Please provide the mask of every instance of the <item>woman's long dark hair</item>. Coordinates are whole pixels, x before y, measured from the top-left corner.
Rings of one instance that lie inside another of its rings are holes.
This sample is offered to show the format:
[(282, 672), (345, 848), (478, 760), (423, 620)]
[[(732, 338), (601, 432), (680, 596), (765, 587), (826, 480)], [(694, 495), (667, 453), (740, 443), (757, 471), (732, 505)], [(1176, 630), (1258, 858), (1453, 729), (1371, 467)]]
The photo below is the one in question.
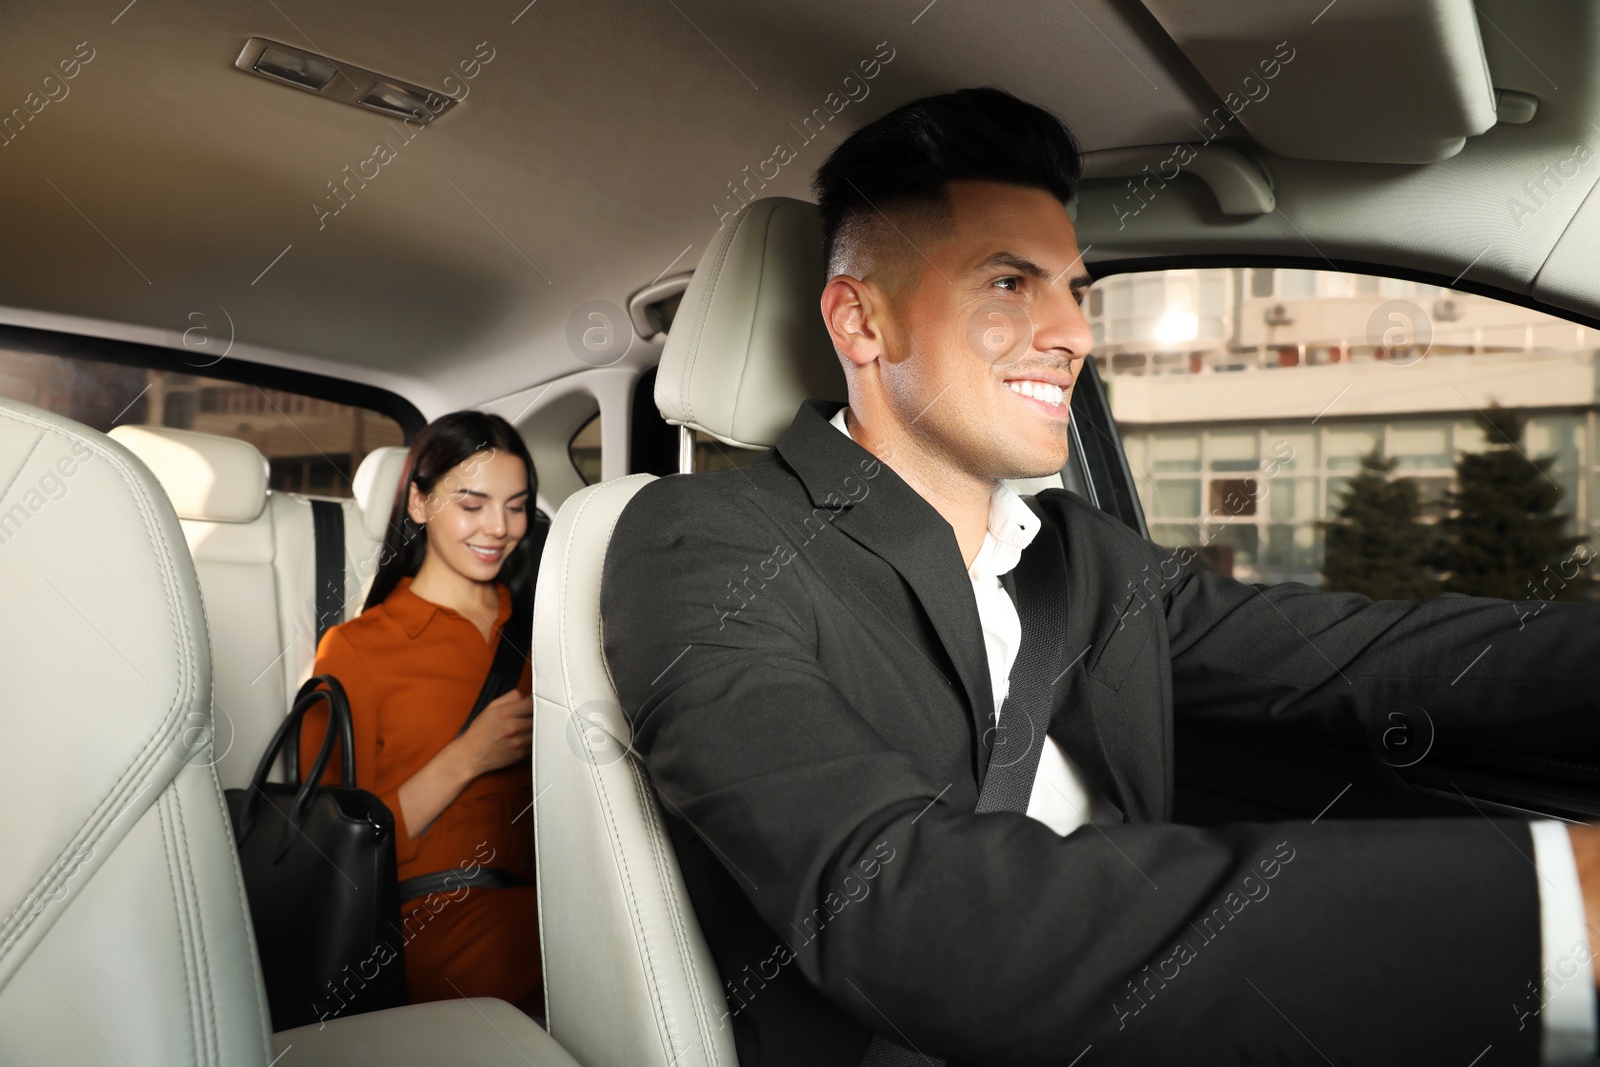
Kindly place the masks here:
[(376, 572), (363, 611), (383, 602), (397, 587), (401, 578), (416, 575), (426, 554), (426, 531), (408, 515), (409, 487), (414, 484), (425, 497), (445, 474), (474, 455), (494, 451), (506, 452), (522, 460), (527, 472), (529, 494), (527, 498), (528, 531), (502, 563), (498, 578), (510, 588), (514, 618), (524, 625), (531, 623), (533, 590), (543, 537), (535, 521), (536, 471), (525, 443), (510, 423), (501, 416), (465, 409), (442, 416), (427, 425), (412, 443), (393, 504)]

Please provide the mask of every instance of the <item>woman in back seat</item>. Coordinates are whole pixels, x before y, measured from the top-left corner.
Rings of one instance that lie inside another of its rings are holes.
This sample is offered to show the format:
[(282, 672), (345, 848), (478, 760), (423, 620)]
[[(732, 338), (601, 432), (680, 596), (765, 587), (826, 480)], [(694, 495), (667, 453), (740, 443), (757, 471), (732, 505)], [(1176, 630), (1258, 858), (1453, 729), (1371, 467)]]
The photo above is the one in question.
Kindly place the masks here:
[[(408, 995), (412, 1003), (475, 996), (501, 997), (535, 1016), (544, 1015), (531, 817), (531, 666), (524, 663), (518, 687), (496, 697), (458, 737), (458, 732), (484, 686), (504, 626), (530, 626), (538, 544), (526, 536), (537, 478), (525, 444), (510, 424), (498, 416), (465, 410), (441, 417), (423, 429), (410, 450), (371, 590), (361, 615), (326, 632), (317, 652), (314, 673), (336, 675), (348, 694), (353, 719), (357, 785), (384, 800), (394, 816), (399, 880), (453, 870), (476, 874), (468, 887), (452, 880), (449, 892), (413, 893), (401, 906)], [(326, 711), (308, 713), (300, 744), (301, 766), (310, 766), (326, 731)], [(335, 782), (337, 759), (323, 780)]]

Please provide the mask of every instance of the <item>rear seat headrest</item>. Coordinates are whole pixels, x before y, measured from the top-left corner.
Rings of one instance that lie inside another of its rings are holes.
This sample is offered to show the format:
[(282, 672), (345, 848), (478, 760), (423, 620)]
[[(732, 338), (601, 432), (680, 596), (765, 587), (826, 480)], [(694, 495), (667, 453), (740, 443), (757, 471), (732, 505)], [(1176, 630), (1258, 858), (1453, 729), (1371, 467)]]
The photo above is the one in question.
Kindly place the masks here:
[(361, 513), (364, 530), (369, 540), (383, 542), (396, 494), (403, 474), (408, 449), (400, 446), (386, 446), (374, 450), (366, 456), (358, 467), (353, 480), (353, 494)]
[(113, 428), (108, 434), (143, 461), (163, 487), (180, 519), (242, 524), (257, 519), (266, 505), (269, 477), (268, 462), (261, 452), (248, 442), (234, 438), (166, 427), (124, 425)]
[(844, 375), (821, 316), (820, 297), (825, 281), (821, 219), (814, 204), (794, 199), (773, 197), (756, 200), (742, 208), (715, 236), (683, 296), (659, 364), (654, 397), (666, 422), (698, 429), (730, 445), (749, 448), (769, 448), (787, 428), (804, 398), (847, 400)]

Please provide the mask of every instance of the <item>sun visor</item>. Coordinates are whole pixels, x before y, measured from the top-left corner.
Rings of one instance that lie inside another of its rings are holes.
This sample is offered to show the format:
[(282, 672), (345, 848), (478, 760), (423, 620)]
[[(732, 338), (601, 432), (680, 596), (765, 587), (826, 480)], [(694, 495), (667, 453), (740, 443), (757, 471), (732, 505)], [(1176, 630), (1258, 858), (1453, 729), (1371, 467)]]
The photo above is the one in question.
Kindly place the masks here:
[(1242, 129), (1264, 148), (1284, 156), (1316, 160), (1420, 164), (1445, 159), (1458, 153), (1468, 137), (1483, 133), (1496, 122), (1496, 100), (1472, 0), (1335, 0), (1308, 20), (1308, 6), (1272, 0), (1145, 0), (1145, 5), (1222, 101), (1205, 119), (1202, 136), (1210, 140)]

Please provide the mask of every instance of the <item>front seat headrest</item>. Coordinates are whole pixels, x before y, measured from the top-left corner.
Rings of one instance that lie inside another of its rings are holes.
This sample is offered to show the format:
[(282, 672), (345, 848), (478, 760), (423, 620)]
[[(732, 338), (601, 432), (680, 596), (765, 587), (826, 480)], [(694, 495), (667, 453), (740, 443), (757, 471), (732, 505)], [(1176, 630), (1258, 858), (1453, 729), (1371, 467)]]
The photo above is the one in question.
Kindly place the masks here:
[(245, 440), (167, 427), (126, 425), (113, 428), (108, 435), (139, 457), (159, 481), (180, 519), (242, 524), (256, 520), (266, 505), (269, 478), (268, 462), (261, 452)]
[(383, 541), (409, 450), (401, 446), (385, 446), (368, 453), (357, 468), (352, 485), (353, 494), (361, 513), (364, 531), (369, 539), (376, 542)]
[(846, 400), (844, 374), (820, 314), (820, 296), (826, 280), (821, 219), (814, 204), (776, 196), (747, 204), (718, 232), (685, 291), (658, 368), (654, 397), (666, 422), (698, 429), (729, 445), (747, 448), (770, 448), (790, 424), (800, 403), (807, 398)]

